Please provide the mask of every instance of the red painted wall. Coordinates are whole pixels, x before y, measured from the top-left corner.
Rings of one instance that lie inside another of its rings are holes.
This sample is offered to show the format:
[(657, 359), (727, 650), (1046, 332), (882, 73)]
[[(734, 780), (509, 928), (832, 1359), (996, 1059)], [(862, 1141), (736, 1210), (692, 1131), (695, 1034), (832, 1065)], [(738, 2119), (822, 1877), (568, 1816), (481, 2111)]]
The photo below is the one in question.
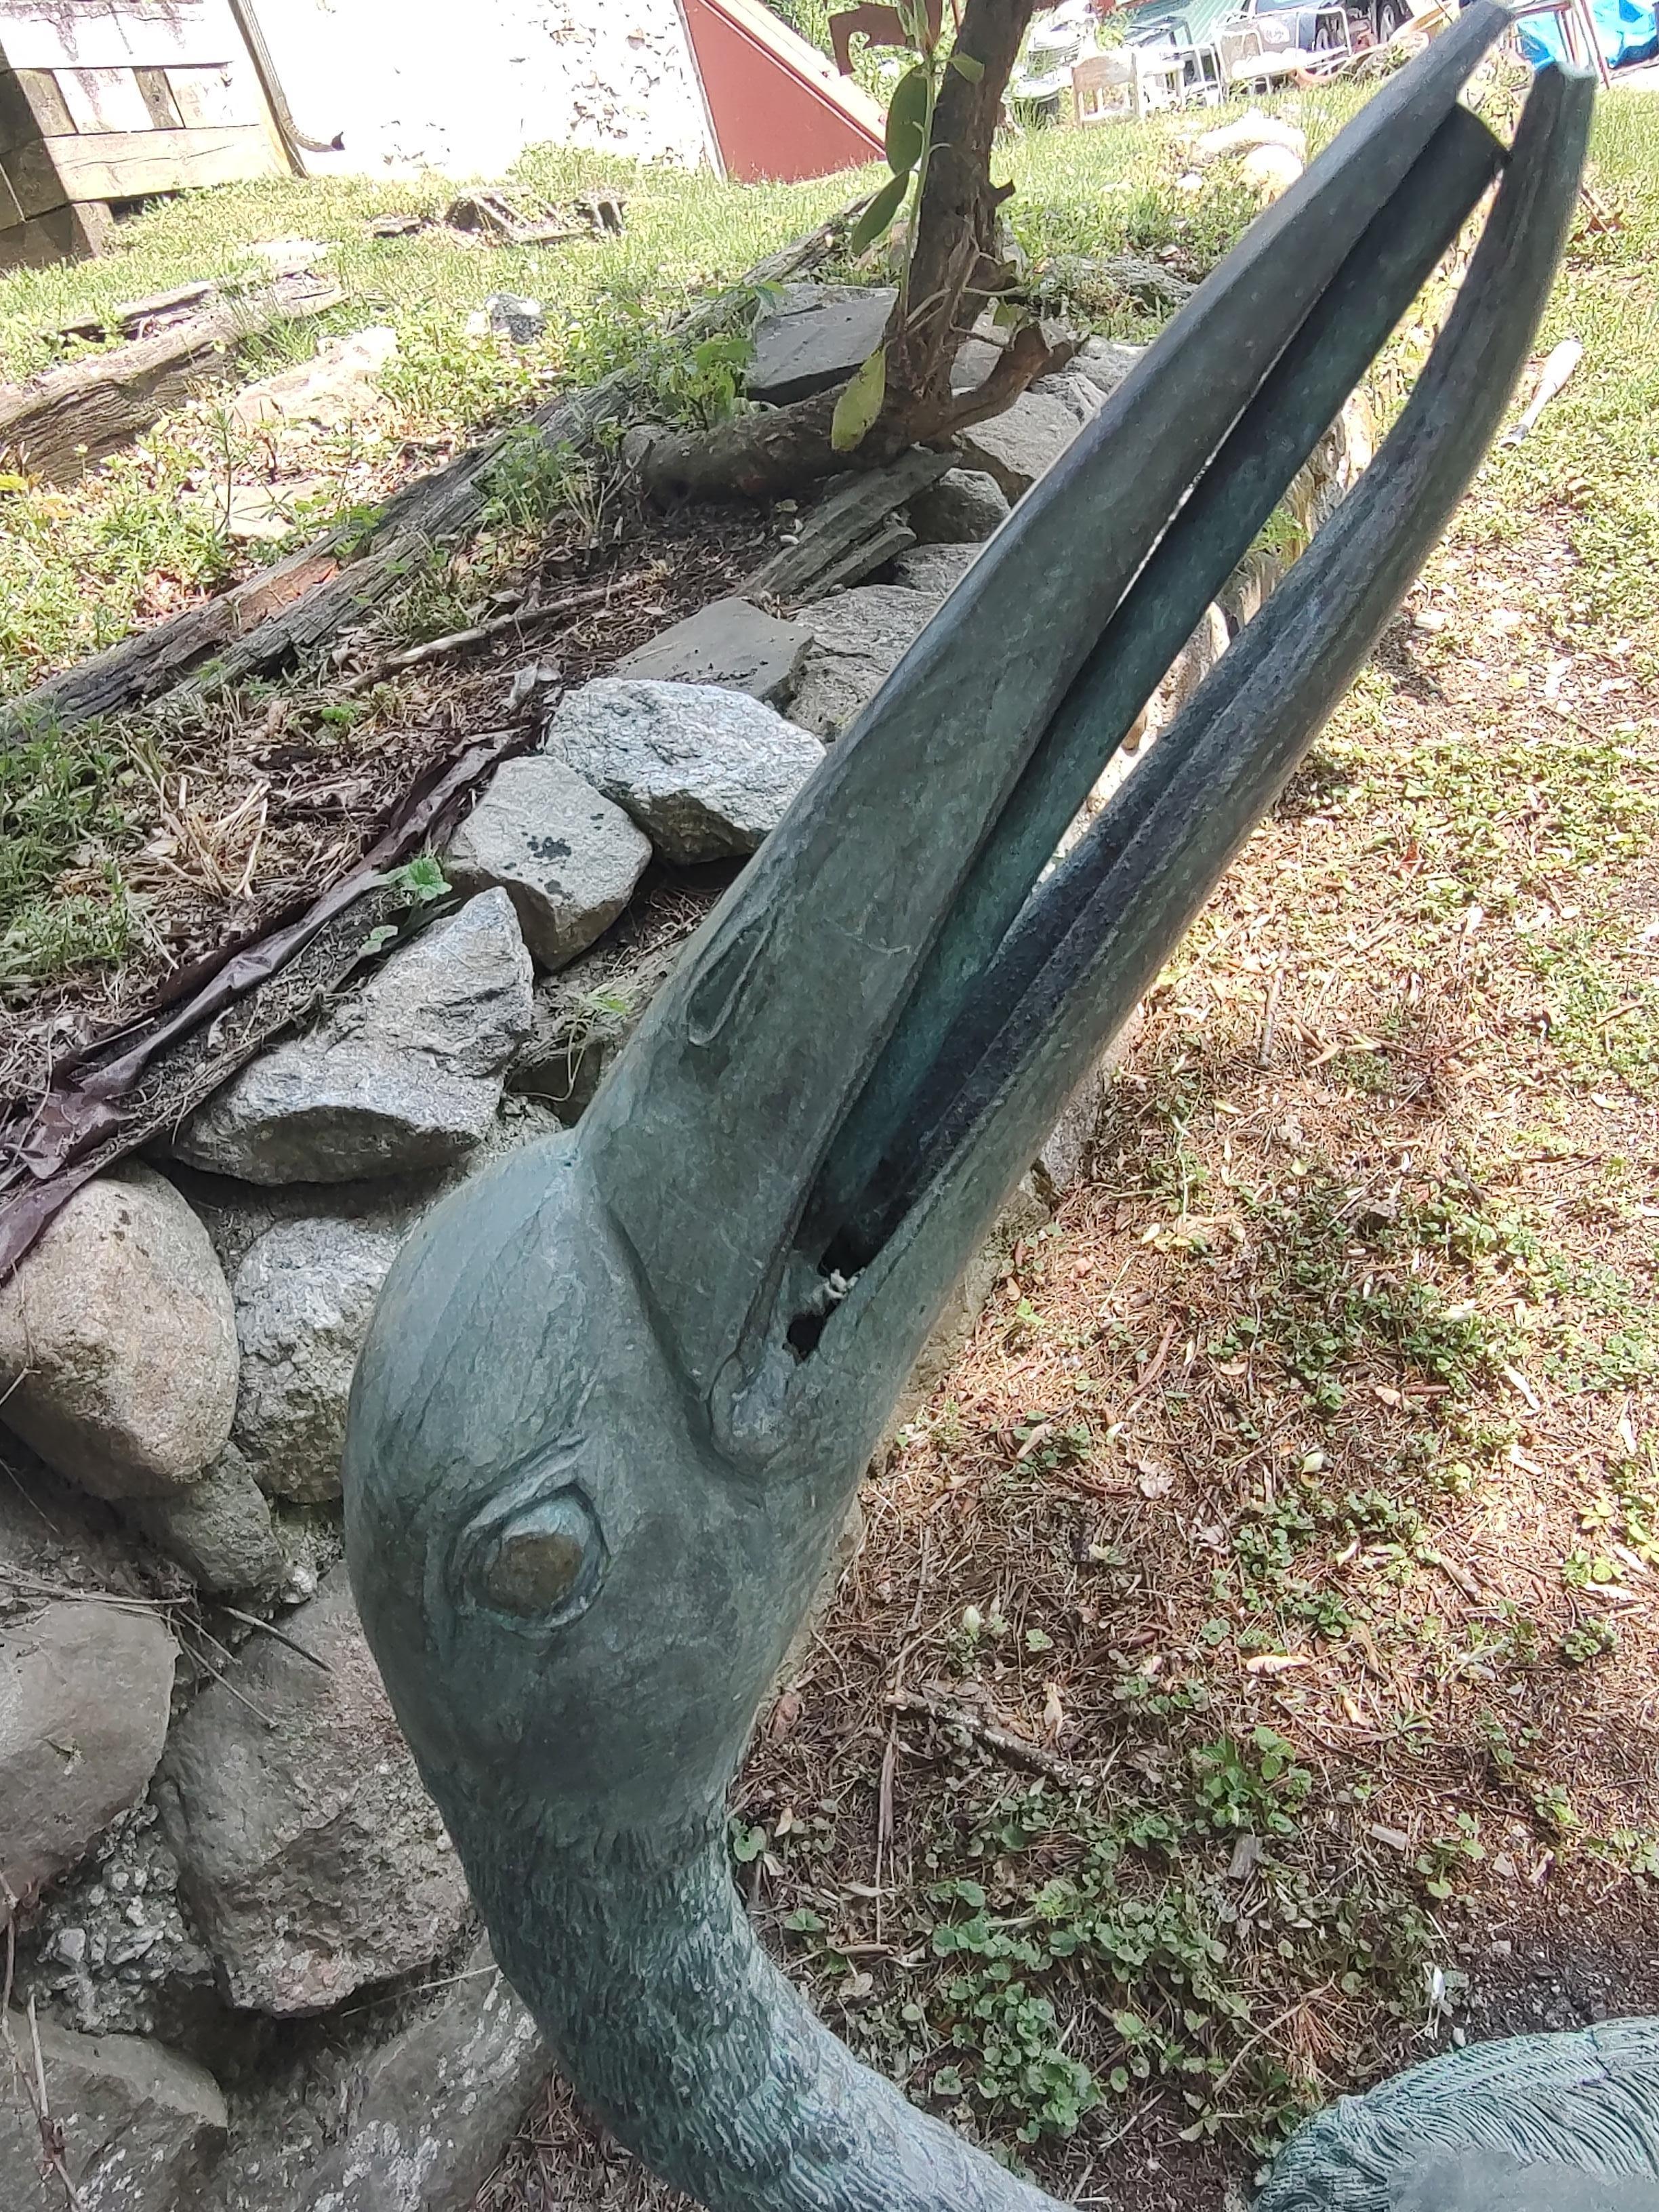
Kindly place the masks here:
[(796, 181), (867, 163), (884, 151), (880, 110), (857, 86), (839, 77), (830, 62), (754, 0), (682, 0), (717, 140), (728, 175), (739, 181)]

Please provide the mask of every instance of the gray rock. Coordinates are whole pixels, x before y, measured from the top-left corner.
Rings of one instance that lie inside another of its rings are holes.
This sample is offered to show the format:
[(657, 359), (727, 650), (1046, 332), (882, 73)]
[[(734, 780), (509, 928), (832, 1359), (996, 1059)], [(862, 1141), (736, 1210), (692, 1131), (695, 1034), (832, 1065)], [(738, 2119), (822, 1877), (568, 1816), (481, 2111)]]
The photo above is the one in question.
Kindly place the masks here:
[(620, 678), (710, 684), (747, 693), (769, 704), (786, 697), (811, 641), (804, 626), (772, 617), (740, 597), (719, 600), (623, 659), (612, 673)]
[[(552, 2066), (533, 2022), (482, 1946), (469, 1958), (455, 1986), (420, 2001), (411, 2019), (388, 2039), (378, 2018), (369, 2035), (343, 2028), (330, 2035), (327, 2045), (234, 2124), (230, 2152), (202, 2197), (191, 2200), (187, 2212), (465, 2212), (509, 2142)], [(345, 2114), (343, 2124), (327, 2125), (323, 2115)]]
[(56, 1601), (0, 1628), (0, 1873), (19, 1897), (29, 1895), (73, 1865), (113, 1818), (142, 1796), (161, 1758), (167, 1736), (176, 1653), (173, 1639), (155, 1612), (89, 1600)]
[(896, 585), (941, 602), (957, 587), (983, 550), (981, 544), (920, 544), (893, 564), (893, 579)]
[(389, 326), (379, 326), (326, 343), (313, 359), (243, 388), (231, 404), (230, 413), (240, 428), (248, 432), (297, 422), (310, 422), (333, 428), (368, 419), (385, 403), (377, 379), (398, 350), (398, 333)]
[(520, 347), (534, 344), (544, 336), (547, 325), (546, 309), (539, 300), (498, 291), (486, 298), (483, 312), (489, 331)]
[(1098, 337), (1090, 337), (1073, 361), (1068, 374), (1086, 379), (1105, 397), (1109, 397), (1138, 363), (1146, 348)]
[(404, 1743), (357, 1618), (343, 1567), (327, 1576), (316, 1599), (285, 1620), (284, 1632), (326, 1664), (326, 1674), (271, 1638), (256, 1637), (175, 1725), (154, 1790), (165, 1830), (179, 1866), (182, 1887), (229, 2002), (286, 2016), (330, 2011), (357, 1989), (429, 1965), (467, 1926), (469, 1898), (459, 1861)]
[(237, 1273), (234, 1288), (243, 1362), (234, 1444), (262, 1490), (301, 1502), (319, 1502), (340, 1496), (340, 1463), (352, 1376), (378, 1295), (404, 1239), (404, 1231), (334, 1216), (279, 1224), (257, 1242)]
[(204, 1592), (211, 1595), (232, 1595), (279, 1582), (284, 1571), (283, 1553), (274, 1532), (270, 1507), (244, 1456), (233, 1443), (196, 1485), (168, 1499), (135, 1504), (127, 1509), (129, 1518), (155, 1547), (180, 1565)]
[(234, 1401), (235, 1334), (229, 1291), (205, 1232), (181, 1197), (158, 1174), (136, 1164), (88, 1184), (76, 1194), (0, 1292), (0, 1419), (58, 1470), (104, 1498), (161, 1495), (189, 1486), (219, 1453), (228, 1436)]
[(624, 812), (559, 760), (541, 757), (509, 762), (498, 771), (477, 807), (460, 828), (448, 849), (445, 872), (464, 895), (501, 888), (511, 899), (532, 958), (548, 970), (561, 968), (596, 941), (625, 908), (652, 857), (652, 847)]
[(747, 694), (699, 685), (605, 679), (589, 684), (566, 698), (549, 726), (544, 746), (638, 821), (665, 859), (684, 866), (753, 853), (781, 820), (794, 794), (822, 760), (822, 747), (812, 737)]
[(994, 477), (980, 471), (955, 468), (910, 502), (909, 517), (921, 545), (982, 543), (993, 537), (1012, 513), (1010, 503)]
[(839, 734), (877, 692), (938, 610), (933, 598), (895, 586), (870, 586), (814, 604), (802, 617), (815, 637), (790, 709), (793, 721), (828, 740)]
[(991, 475), (1011, 501), (1019, 500), (1046, 472), (1074, 441), (1082, 423), (1071, 399), (1028, 391), (1002, 414), (962, 432), (958, 441), (967, 465)]
[(1068, 370), (1043, 378), (1029, 387), (1038, 397), (1054, 398), (1073, 416), (1079, 428), (1086, 425), (1101, 409), (1105, 396), (1097, 382), (1091, 377)]
[(696, 897), (663, 887), (652, 897), (640, 902), (605, 943), (538, 989), (532, 1035), (522, 1049), (508, 1080), (512, 1091), (545, 1103), (566, 1126), (574, 1126), (592, 1100), (603, 1075), (622, 1049), (714, 902), (714, 894)]
[(781, 301), (761, 316), (754, 330), (754, 355), (746, 377), (750, 398), (779, 406), (834, 387), (849, 377), (880, 343), (897, 295), (895, 289), (804, 284), (783, 286)]
[(186, 1164), (256, 1183), (340, 1182), (447, 1165), (474, 1149), (489, 1129), (500, 1103), (507, 1068), (529, 1028), (533, 972), (511, 902), (500, 890), (488, 892), (393, 956), (362, 991), (346, 1000), (310, 1032), (255, 1061), (196, 1115), (173, 1150)]
[[(227, 2111), (218, 2086), (204, 2069), (156, 2044), (124, 2037), (89, 2038), (67, 2033), (43, 2018), (37, 2024), (51, 2118), (63, 2136), (62, 2163), (80, 2212), (175, 2212), (182, 2194), (210, 2172), (226, 2143)], [(37, 2120), (15, 2067), (0, 2065), (0, 2198), (6, 2212), (63, 2212), (67, 2196), (61, 2179), (42, 2170)], [(15, 2047), (33, 2057), (33, 2032), (19, 2012), (7, 2022)]]

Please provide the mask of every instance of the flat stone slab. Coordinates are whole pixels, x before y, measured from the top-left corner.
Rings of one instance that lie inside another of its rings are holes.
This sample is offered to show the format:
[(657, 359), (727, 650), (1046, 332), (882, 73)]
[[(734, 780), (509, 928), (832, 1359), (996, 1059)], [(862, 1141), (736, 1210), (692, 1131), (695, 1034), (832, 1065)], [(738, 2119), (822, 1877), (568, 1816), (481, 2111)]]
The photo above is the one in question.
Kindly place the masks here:
[[(225, 2098), (204, 2069), (154, 2042), (124, 2036), (89, 2037), (66, 2032), (45, 2017), (38, 2019), (41, 2064), (46, 2078), (51, 2116), (63, 2138), (62, 2163), (80, 2212), (175, 2212), (198, 2183), (211, 2171), (227, 2140)], [(6, 2212), (64, 2212), (66, 2194), (62, 2180), (42, 2169), (40, 2130), (9, 2060), (0, 2070), (0, 2200)], [(33, 2030), (21, 2010), (8, 2021), (13, 2048), (33, 2057)]]
[(510, 762), (501, 768), (449, 846), (445, 869), (456, 890), (470, 896), (499, 887), (510, 897), (531, 955), (543, 969), (556, 970), (589, 948), (624, 910), (652, 858), (652, 845), (628, 816), (562, 762), (544, 756)]
[(811, 633), (800, 624), (774, 617), (740, 597), (719, 600), (667, 630), (622, 660), (612, 673), (618, 678), (708, 684), (745, 693), (772, 704), (786, 696), (811, 644)]
[(378, 376), (398, 351), (398, 335), (391, 326), (377, 326), (326, 344), (313, 359), (246, 387), (231, 404), (231, 415), (240, 428), (248, 431), (302, 422), (335, 428), (373, 413), (382, 403)]
[(791, 715), (800, 726), (827, 739), (838, 736), (876, 693), (939, 609), (933, 596), (893, 586), (868, 586), (814, 604), (802, 617), (813, 632), (814, 644), (791, 705)]
[(754, 356), (746, 375), (750, 398), (779, 406), (833, 388), (848, 379), (881, 341), (897, 295), (896, 289), (807, 284), (785, 285), (780, 302), (760, 316), (754, 331)]
[(195, 1167), (255, 1183), (346, 1182), (449, 1165), (475, 1149), (492, 1126), (513, 1055), (529, 1031), (534, 970), (507, 891), (487, 892), (392, 956), (364, 989), (344, 1000), (311, 1031), (254, 1061), (195, 1115), (173, 1148), (175, 1157)]
[(752, 854), (776, 826), (799, 789), (822, 761), (823, 749), (816, 738), (748, 694), (701, 685), (609, 678), (591, 683), (564, 700), (548, 726), (544, 748), (632, 816), (665, 859), (681, 866)]

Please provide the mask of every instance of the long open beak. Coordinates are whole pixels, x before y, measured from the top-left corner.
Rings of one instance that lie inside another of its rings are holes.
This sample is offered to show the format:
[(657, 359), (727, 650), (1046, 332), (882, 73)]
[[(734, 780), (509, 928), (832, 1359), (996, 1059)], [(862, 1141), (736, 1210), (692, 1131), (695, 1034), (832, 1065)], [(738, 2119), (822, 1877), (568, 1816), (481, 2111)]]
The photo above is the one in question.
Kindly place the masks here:
[[(799, 1395), (856, 1364), (873, 1321), (903, 1340), (925, 1328), (1065, 1097), (1154, 975), (1341, 694), (1479, 464), (1531, 343), (1572, 209), (1594, 90), (1552, 71), (1534, 89), (1495, 212), (1452, 319), (1409, 409), (1356, 492), (1063, 869), (1034, 890), (1070, 817), (1204, 611), (1492, 177), (1503, 155), (1456, 95), (1508, 14), (1481, 0), (1377, 96), (1212, 276), (977, 563), (721, 907), (590, 1110), (580, 1139), (653, 1298), (664, 1340), (726, 1445), (766, 1456)], [(830, 1271), (861, 1271), (849, 1297)]]

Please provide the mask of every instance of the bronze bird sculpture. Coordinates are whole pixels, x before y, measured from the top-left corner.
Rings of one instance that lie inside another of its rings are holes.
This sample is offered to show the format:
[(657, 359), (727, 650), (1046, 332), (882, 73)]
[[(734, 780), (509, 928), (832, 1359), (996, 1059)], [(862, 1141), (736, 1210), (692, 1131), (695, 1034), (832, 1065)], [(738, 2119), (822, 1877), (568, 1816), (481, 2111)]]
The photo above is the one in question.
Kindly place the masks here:
[[(1053, 2202), (908, 2103), (823, 2027), (755, 1942), (726, 1866), (725, 1793), (898, 1395), (947, 1295), (1073, 1090), (1142, 995), (1302, 757), (1443, 530), (1500, 422), (1540, 319), (1576, 201), (1592, 96), (1588, 81), (1556, 70), (1539, 77), (1510, 149), (1458, 101), (1468, 73), (1509, 18), (1476, 0), (1258, 222), (1005, 527), (711, 917), (573, 1135), (520, 1152), (449, 1200), (398, 1261), (357, 1374), (347, 1453), (348, 1551), (364, 1622), (404, 1729), (456, 1842), (501, 1963), (583, 2100), (661, 2175), (716, 2212), (1034, 2212)], [(1403, 416), (1356, 489), (1081, 842), (1054, 866), (1065, 830), (1176, 653), (1468, 216), (1495, 181), (1498, 194), (1454, 311)]]

